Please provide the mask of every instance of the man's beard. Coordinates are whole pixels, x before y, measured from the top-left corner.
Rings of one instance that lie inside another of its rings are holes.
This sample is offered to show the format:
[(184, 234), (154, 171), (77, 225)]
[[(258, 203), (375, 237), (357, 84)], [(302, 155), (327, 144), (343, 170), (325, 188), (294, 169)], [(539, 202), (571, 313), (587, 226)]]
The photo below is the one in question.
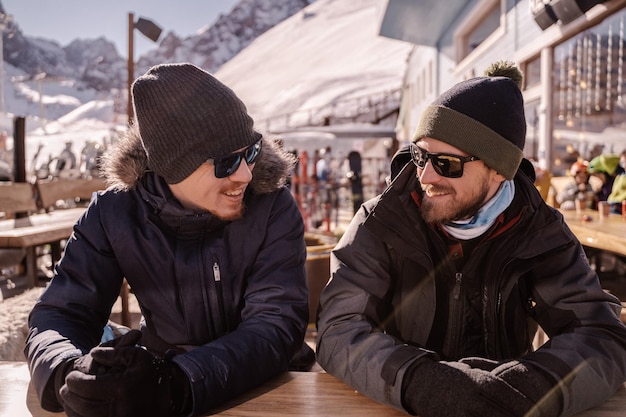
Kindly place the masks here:
[(239, 210), (238, 211), (228, 215), (219, 215), (213, 212), (211, 212), (212, 215), (225, 222), (228, 222), (238, 220), (242, 218), (246, 209), (246, 207), (244, 203), (242, 203)]
[(456, 194), (455, 190), (447, 187), (438, 187), (430, 185), (424, 188), (439, 191), (449, 192), (452, 197), (453, 201), (448, 203), (444, 206), (441, 204), (435, 204), (424, 192), (421, 207), (422, 218), (428, 223), (435, 224), (435, 223), (444, 224), (473, 217), (484, 204), (489, 191), (487, 184), (483, 184), (479, 189), (478, 194), (472, 195), (470, 199), (466, 201), (460, 201), (456, 200)]

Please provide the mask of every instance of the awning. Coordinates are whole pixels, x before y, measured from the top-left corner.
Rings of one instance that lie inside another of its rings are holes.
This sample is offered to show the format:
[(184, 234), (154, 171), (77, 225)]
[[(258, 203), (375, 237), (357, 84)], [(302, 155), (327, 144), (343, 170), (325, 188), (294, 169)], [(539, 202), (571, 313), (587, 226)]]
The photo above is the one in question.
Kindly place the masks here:
[(418, 45), (431, 46), (436, 46), (444, 33), (472, 0), (389, 0), (381, 26), (380, 35), (413, 43)]

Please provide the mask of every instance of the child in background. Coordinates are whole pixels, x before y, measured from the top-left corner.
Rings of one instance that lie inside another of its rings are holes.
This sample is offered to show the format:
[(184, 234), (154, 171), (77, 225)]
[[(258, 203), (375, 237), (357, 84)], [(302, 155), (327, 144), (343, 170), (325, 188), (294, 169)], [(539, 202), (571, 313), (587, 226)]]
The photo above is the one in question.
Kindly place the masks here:
[(589, 163), (586, 161), (578, 161), (573, 163), (570, 169), (571, 181), (556, 195), (556, 201), (560, 204), (560, 208), (564, 210), (575, 210), (575, 199), (587, 200), (587, 208), (593, 208), (594, 206), (595, 193), (589, 181)]
[(624, 169), (619, 166), (620, 156), (616, 154), (602, 154), (592, 159), (589, 163), (589, 170), (590, 174), (602, 180), (601, 186), (596, 191), (596, 201), (607, 201), (608, 197), (611, 193), (614, 181), (616, 176), (624, 172)]

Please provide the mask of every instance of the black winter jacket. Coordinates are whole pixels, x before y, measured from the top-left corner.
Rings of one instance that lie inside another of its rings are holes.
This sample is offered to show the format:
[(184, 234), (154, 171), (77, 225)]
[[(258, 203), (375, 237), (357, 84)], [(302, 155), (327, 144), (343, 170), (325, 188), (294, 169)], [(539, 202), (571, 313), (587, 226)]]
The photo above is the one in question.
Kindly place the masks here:
[[(45, 409), (60, 409), (55, 399), (43, 391), (53, 370), (64, 358), (88, 352), (98, 342), (125, 277), (138, 300), (149, 334), (156, 337), (142, 339), (180, 347), (187, 351), (173, 359), (190, 378), (193, 397), (193, 414), (201, 413), (285, 370), (294, 353), (302, 346), (308, 319), (308, 296), (305, 279), (306, 251), (302, 218), (289, 190), (282, 187), (291, 167), (287, 154), (265, 138), (262, 153), (253, 170), (254, 178), (245, 195), (246, 210), (242, 219), (225, 223), (206, 213), (193, 212), (181, 207), (161, 178), (146, 170), (145, 156), (135, 133), (130, 135), (117, 151), (106, 162), (108, 179), (115, 185), (97, 196), (76, 225), (50, 285), (31, 312), (30, 327), (25, 352), (28, 357), (33, 383)], [(156, 343), (149, 349), (162, 352), (162, 346)]]
[[(453, 341), (447, 345), (446, 355), (439, 351), (440, 356), (456, 360), (478, 350), (484, 358), (503, 361), (520, 357), (559, 380), (563, 394), (563, 415), (569, 415), (597, 404), (613, 394), (626, 378), (626, 329), (619, 319), (621, 305), (617, 299), (602, 290), (597, 276), (588, 263), (582, 248), (557, 211), (546, 205), (527, 176), (520, 171), (515, 178), (515, 198), (485, 239), (480, 241), (462, 268), (458, 270), (442, 234), (424, 222), (417, 207), (422, 194), (413, 165), (395, 162), (395, 167), (405, 167), (383, 194), (363, 205), (331, 255), (331, 280), (321, 294), (318, 327), (317, 359), (322, 367), (365, 395), (402, 410), (402, 389), (405, 372), (417, 359), (438, 350), (429, 344), (430, 337), (443, 324), (435, 322), (437, 299), (435, 279), (456, 282), (455, 289), (462, 291), (467, 279), (482, 283), (480, 304), (482, 330), (466, 330), (463, 313), (449, 317), (447, 330)], [(532, 340), (538, 323), (551, 340), (532, 353)]]

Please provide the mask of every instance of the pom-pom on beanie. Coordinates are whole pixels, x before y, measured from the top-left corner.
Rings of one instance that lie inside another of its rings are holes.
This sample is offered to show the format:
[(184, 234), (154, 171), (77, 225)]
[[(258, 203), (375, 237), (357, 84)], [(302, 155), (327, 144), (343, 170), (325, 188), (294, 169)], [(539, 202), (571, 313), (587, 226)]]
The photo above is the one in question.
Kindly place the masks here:
[(178, 183), (186, 178), (208, 159), (225, 156), (237, 150), (252, 145), (263, 136), (253, 129), (253, 120), (248, 114), (244, 104), (233, 91), (207, 72), (189, 63), (156, 65), (151, 68), (143, 75), (136, 79), (132, 86), (132, 97), (136, 120), (147, 157), (148, 167), (171, 184)]
[(485, 76), (472, 78), (458, 83), (441, 95), (422, 113), (413, 141), (428, 137), (442, 141), (482, 160), (485, 164), (510, 180), (515, 176), (523, 156), (526, 132), (523, 98), (520, 88), (523, 77), (521, 71), (510, 62), (501, 61), (491, 65), (485, 72)]

